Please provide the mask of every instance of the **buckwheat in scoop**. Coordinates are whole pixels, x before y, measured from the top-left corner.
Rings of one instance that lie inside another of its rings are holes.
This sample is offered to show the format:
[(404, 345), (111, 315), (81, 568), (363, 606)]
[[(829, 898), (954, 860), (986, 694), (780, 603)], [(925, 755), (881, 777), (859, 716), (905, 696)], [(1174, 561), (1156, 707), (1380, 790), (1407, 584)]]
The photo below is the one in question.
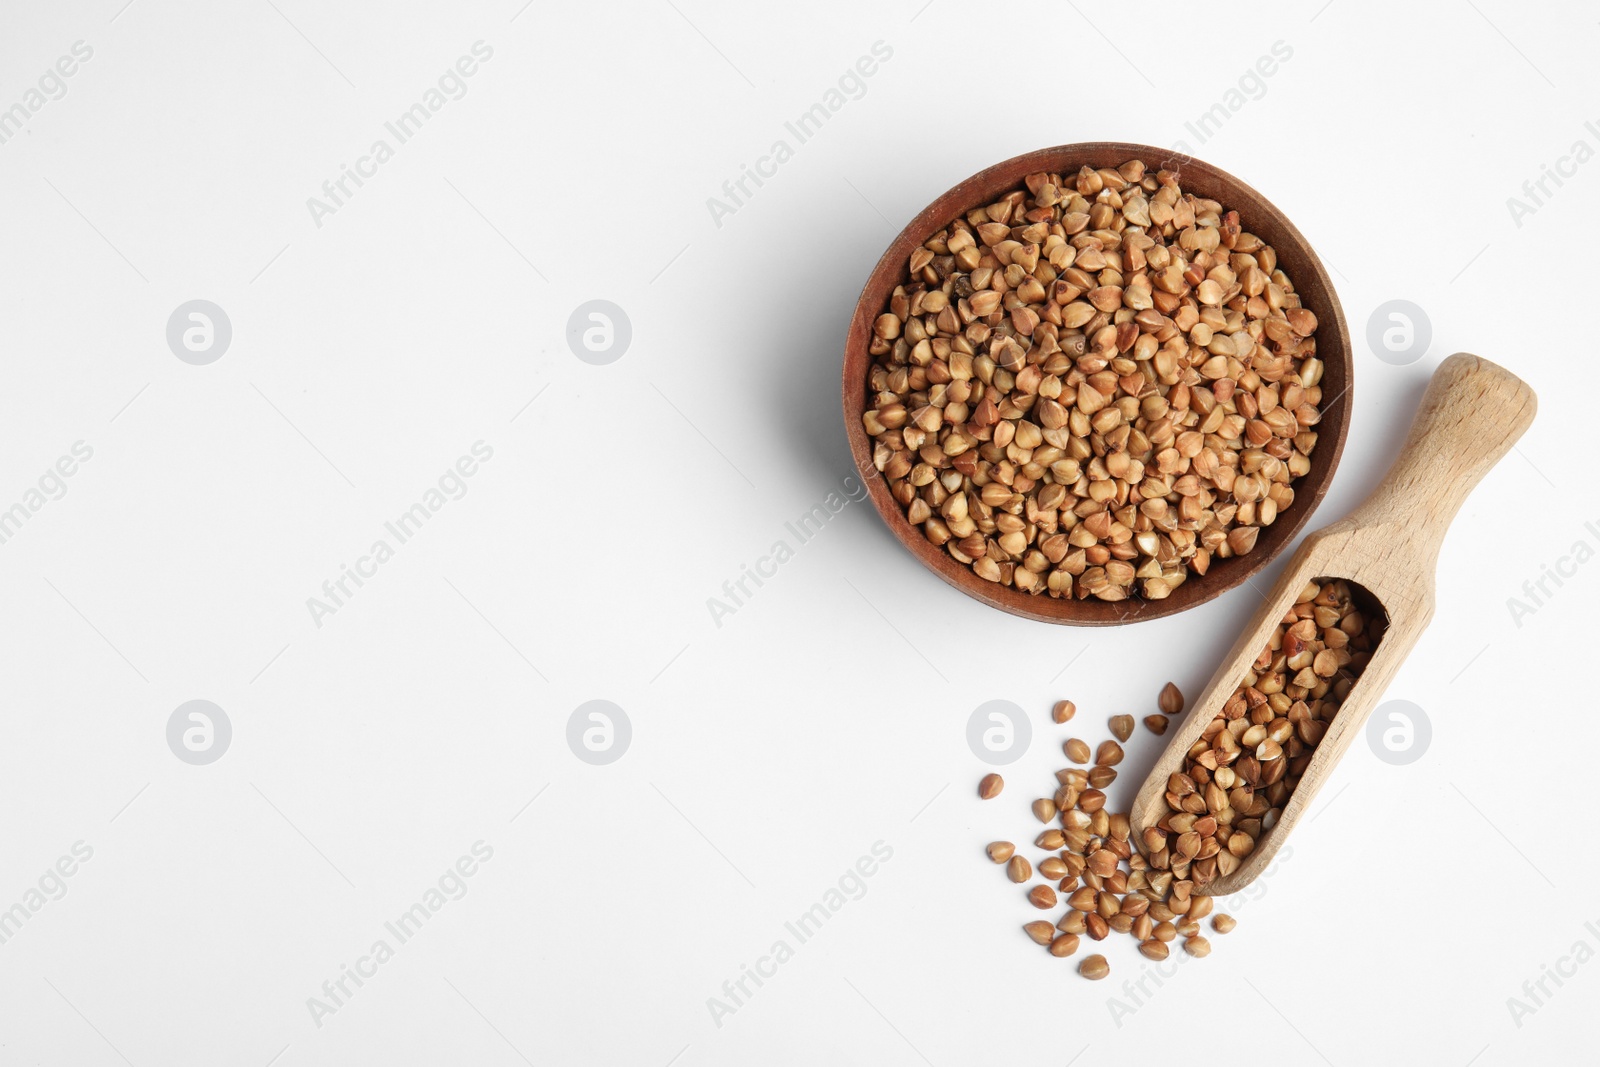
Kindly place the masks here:
[[(997, 863), (1009, 862), (1008, 877), (1020, 887), (1036, 876), (1044, 881), (1023, 890), (1032, 907), (1050, 911), (1060, 902), (1066, 908), (1054, 925), (1037, 918), (1023, 926), (1029, 937), (1058, 957), (1074, 954), (1082, 937), (1101, 942), (1114, 933), (1130, 935), (1145, 958), (1165, 961), (1177, 941), (1188, 956), (1203, 957), (1212, 951), (1200, 922), (1210, 915), (1212, 932), (1227, 935), (1237, 924), (1231, 915), (1213, 912), (1212, 883), (1233, 873), (1275, 824), (1381, 639), (1388, 620), (1343, 580), (1309, 582), (1274, 628), (1266, 644), (1218, 712), (1187, 751), (1181, 769), (1168, 777), (1164, 814), (1134, 841), (1129, 818), (1108, 795), (1125, 754), (1118, 740), (1103, 741), (1094, 752), (1092, 767), (1072, 766), (1057, 771), (1055, 795), (1035, 801), (1035, 816), (1052, 808), (1060, 829), (1048, 828), (1034, 839), (1034, 848), (1049, 853), (1032, 866), (1009, 841), (988, 845), (988, 856)], [(1184, 695), (1169, 682), (1158, 698), (1161, 722), (1183, 713)], [(1079, 972), (1090, 978), (1104, 978), (1110, 966), (1101, 954), (1085, 957)], [(1080, 738), (1069, 738), (1062, 746), (1073, 763), (1089, 762), (1089, 745)]]

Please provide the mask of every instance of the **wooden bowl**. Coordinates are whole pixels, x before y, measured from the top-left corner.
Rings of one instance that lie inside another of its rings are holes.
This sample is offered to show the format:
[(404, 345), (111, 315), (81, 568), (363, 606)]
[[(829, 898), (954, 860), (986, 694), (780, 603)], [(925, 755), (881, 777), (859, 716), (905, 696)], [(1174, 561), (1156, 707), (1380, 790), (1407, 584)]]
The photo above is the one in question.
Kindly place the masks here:
[[(1220, 169), (1171, 151), (1131, 143), (1093, 142), (1042, 149), (999, 163), (959, 183), (918, 214), (893, 241), (872, 272), (859, 298), (846, 339), (842, 381), (843, 414), (854, 461), (880, 516), (911, 553), (948, 584), (993, 607), (1034, 620), (1071, 625), (1111, 625), (1155, 619), (1191, 608), (1247, 581), (1292, 542), (1326, 492), (1343, 449), (1351, 415), (1353, 359), (1349, 330), (1329, 275), (1307, 241), (1282, 212), (1254, 189)], [(983, 580), (912, 526), (872, 462), (872, 443), (862, 424), (871, 356), (868, 349), (873, 322), (886, 308), (894, 287), (909, 282), (909, 256), (923, 241), (971, 210), (1021, 186), (1026, 175), (1040, 171), (1074, 175), (1083, 165), (1113, 168), (1136, 158), (1150, 170), (1177, 169), (1183, 189), (1238, 211), (1243, 229), (1260, 237), (1277, 251), (1278, 263), (1318, 321), (1316, 354), (1324, 362), (1322, 418), (1309, 472), (1294, 483), (1295, 502), (1262, 531), (1251, 553), (1214, 562), (1205, 576), (1193, 574), (1164, 600), (1129, 599), (1118, 602), (1033, 595)]]

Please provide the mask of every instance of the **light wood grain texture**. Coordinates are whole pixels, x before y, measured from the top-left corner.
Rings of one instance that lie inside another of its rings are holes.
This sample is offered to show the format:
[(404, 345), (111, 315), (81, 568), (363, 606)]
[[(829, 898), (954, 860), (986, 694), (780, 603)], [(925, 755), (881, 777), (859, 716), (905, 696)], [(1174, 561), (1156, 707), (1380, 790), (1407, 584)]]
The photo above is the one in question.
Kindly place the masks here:
[(1307, 581), (1341, 577), (1359, 585), (1379, 601), (1388, 618), (1388, 628), (1319, 746), (1275, 827), (1262, 835), (1255, 850), (1232, 875), (1216, 879), (1203, 891), (1216, 896), (1234, 892), (1256, 879), (1290, 834), (1364, 724), (1434, 614), (1436, 561), (1445, 532), (1468, 494), (1494, 464), (1509, 451), (1534, 418), (1537, 398), (1528, 386), (1505, 369), (1471, 354), (1456, 353), (1441, 364), (1428, 386), (1407, 439), (1381, 485), (1347, 518), (1309, 535), (1183, 721), (1138, 794), (1131, 813), (1134, 842), (1165, 814), (1166, 781), (1207, 726), (1218, 714)]

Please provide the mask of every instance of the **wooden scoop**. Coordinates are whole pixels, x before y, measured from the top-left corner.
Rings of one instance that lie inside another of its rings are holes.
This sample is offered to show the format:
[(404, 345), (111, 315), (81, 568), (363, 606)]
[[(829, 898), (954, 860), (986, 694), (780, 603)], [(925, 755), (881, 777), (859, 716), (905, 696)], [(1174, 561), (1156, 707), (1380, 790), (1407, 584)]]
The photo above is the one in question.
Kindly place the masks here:
[(1362, 587), (1387, 614), (1388, 626), (1365, 668), (1337, 713), (1275, 825), (1260, 836), (1254, 849), (1231, 875), (1216, 878), (1202, 889), (1208, 895), (1227, 895), (1247, 885), (1263, 871), (1317, 795), (1428, 624), (1435, 610), (1435, 574), (1438, 552), (1448, 526), (1465, 499), (1487, 471), (1510, 450), (1534, 418), (1537, 401), (1531, 388), (1506, 370), (1479, 357), (1460, 352), (1443, 361), (1430, 382), (1405, 443), (1380, 486), (1347, 518), (1307, 536), (1268, 596), (1183, 720), (1138, 794), (1130, 814), (1133, 843), (1142, 847), (1143, 831), (1167, 814), (1165, 795), (1170, 775), (1181, 770), (1185, 755), (1224, 706), (1306, 584), (1316, 579), (1345, 579)]

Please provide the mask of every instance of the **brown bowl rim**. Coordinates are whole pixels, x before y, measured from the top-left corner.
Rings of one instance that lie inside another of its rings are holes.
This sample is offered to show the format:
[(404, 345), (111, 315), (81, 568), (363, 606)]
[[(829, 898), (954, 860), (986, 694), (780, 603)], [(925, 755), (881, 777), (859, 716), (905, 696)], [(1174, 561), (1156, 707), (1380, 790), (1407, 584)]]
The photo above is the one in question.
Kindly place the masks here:
[[(1274, 203), (1234, 175), (1186, 154), (1129, 142), (1082, 142), (1038, 149), (990, 166), (953, 186), (912, 219), (891, 243), (873, 269), (856, 304), (846, 340), (842, 371), (842, 411), (853, 460), (879, 515), (905, 548), (943, 581), (991, 607), (1032, 620), (1069, 625), (1115, 625), (1162, 618), (1195, 607), (1245, 583), (1292, 544), (1326, 494), (1343, 451), (1351, 416), (1354, 361), (1349, 328), (1330, 275), (1306, 238)], [(1215, 561), (1205, 577), (1193, 575), (1165, 600), (1153, 601), (1136, 598), (1115, 602), (1028, 594), (983, 580), (913, 528), (872, 463), (872, 443), (862, 424), (867, 376), (872, 360), (868, 349), (870, 326), (886, 305), (894, 286), (907, 281), (909, 253), (920, 243), (970, 209), (1020, 185), (1027, 174), (1038, 172), (1075, 173), (1080, 166), (1115, 167), (1134, 159), (1179, 172), (1184, 188), (1239, 211), (1244, 228), (1275, 248), (1280, 268), (1293, 280), (1304, 304), (1318, 317), (1318, 357), (1324, 361), (1324, 392), (1337, 387), (1334, 398), (1324, 403), (1311, 470), (1295, 483), (1296, 499), (1270, 527), (1264, 527), (1255, 549), (1245, 556)]]

